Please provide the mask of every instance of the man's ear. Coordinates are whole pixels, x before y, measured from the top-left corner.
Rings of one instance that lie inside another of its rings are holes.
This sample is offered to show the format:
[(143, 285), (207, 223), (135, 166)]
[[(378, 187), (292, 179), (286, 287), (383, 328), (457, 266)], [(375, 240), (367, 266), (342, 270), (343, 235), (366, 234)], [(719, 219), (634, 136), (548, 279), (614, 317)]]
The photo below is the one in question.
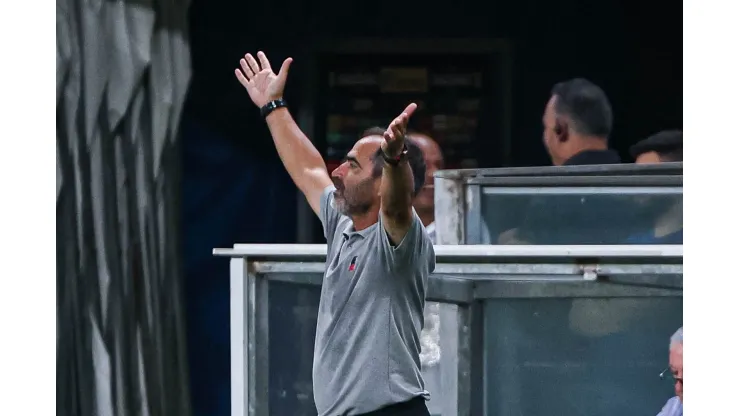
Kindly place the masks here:
[(568, 141), (569, 133), (569, 128), (568, 123), (563, 120), (557, 117), (554, 128), (554, 132), (559, 142), (563, 143)]

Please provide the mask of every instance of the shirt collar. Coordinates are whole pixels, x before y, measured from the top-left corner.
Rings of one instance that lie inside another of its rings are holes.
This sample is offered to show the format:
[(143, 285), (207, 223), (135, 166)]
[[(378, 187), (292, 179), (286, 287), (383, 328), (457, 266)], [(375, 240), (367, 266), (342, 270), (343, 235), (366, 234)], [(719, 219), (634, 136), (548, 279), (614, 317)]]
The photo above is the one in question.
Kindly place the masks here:
[(377, 222), (366, 228), (360, 231), (354, 230), (354, 224), (350, 221), (343, 231), (343, 234), (346, 239), (348, 239), (354, 235), (357, 235), (364, 239), (378, 226), (378, 222)]

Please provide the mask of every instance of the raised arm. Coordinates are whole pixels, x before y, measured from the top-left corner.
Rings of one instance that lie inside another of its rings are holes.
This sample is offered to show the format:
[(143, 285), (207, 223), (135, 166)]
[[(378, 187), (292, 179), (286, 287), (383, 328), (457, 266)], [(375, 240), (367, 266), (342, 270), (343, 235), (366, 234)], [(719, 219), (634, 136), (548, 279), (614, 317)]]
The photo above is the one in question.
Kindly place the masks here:
[(324, 189), (332, 184), (324, 162), (319, 152), (297, 125), (282, 101), (287, 76), (292, 59), (288, 58), (284, 61), (277, 76), (272, 70), (266, 55), (262, 52), (257, 52), (258, 62), (250, 53), (240, 60), (240, 69), (235, 70), (236, 77), (248, 92), (250, 97), (256, 106), (261, 109), (269, 104), (279, 107), (270, 112), (265, 118), (279, 155), (287, 171), (296, 185), (305, 196), (314, 212), (319, 215), (321, 195)]
[(394, 245), (399, 245), (412, 225), (413, 217), (412, 204), (414, 197), (414, 182), (412, 170), (404, 153), (406, 128), (410, 117), (416, 109), (416, 104), (412, 103), (397, 118), (392, 121), (384, 134), (385, 141), (380, 145), (386, 160), (382, 175), (380, 195), (381, 199), (381, 207), (380, 212), (384, 227)]

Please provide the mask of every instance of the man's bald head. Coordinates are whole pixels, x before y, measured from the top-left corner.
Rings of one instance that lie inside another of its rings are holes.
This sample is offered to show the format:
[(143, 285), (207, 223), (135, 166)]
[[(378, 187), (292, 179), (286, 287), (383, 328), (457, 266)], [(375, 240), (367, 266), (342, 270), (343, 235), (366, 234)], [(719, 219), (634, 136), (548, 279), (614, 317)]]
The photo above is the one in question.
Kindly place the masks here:
[(673, 348), (679, 345), (683, 346), (683, 328), (681, 327), (671, 336), (670, 340), (670, 344), (669, 348)]
[(432, 156), (437, 156), (438, 164), (442, 164), (443, 157), (441, 148), (436, 141), (429, 136), (421, 133), (413, 132), (409, 134), (409, 138), (415, 141), (415, 142), (421, 149), (425, 156), (429, 155)]

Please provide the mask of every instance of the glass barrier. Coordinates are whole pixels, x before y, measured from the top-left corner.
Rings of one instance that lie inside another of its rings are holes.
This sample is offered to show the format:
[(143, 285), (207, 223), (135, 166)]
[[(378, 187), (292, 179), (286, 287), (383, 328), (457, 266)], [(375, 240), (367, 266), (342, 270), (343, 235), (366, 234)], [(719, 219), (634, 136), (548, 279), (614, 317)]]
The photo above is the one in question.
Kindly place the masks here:
[(622, 165), (493, 169), (440, 171), (435, 174), (435, 202), (436, 234), (438, 242), (446, 244), (564, 245), (620, 245), (683, 244), (682, 185), (682, 163), (664, 165)]
[[(316, 415), (312, 387), (312, 367), (314, 340), (321, 287), (317, 286), (275, 281), (268, 284), (269, 302), (269, 388), (269, 407), (271, 414), (282, 415), (309, 416)], [(312, 276), (321, 280), (322, 275)]]
[(482, 188), (481, 211), (482, 226), (477, 228), (477, 242), (486, 243), (484, 236), (491, 235), (490, 244), (533, 244), (537, 245), (592, 244), (608, 245), (621, 244), (682, 244), (683, 236), (682, 194), (679, 188), (582, 187), (565, 187), (551, 188), (520, 187), (516, 188)]
[[(427, 404), (432, 416), (594, 414), (612, 415), (656, 413), (671, 394), (671, 387), (657, 377), (667, 362), (668, 338), (682, 323), (682, 246), (633, 246), (435, 246), (438, 267), (428, 282), (425, 328), (422, 334), (422, 374), (433, 399)], [(213, 250), (215, 254), (231, 257), (232, 416), (282, 414), (315, 415), (311, 376), (316, 319), (326, 249), (325, 245), (241, 245), (234, 248)]]
[(486, 384), (485, 394), (487, 415), (552, 415), (656, 415), (666, 400), (673, 395), (673, 386), (657, 377), (667, 364), (668, 342), (666, 336), (682, 326), (682, 297), (647, 298), (586, 298), (573, 299), (502, 299), (485, 302), (484, 356)]

